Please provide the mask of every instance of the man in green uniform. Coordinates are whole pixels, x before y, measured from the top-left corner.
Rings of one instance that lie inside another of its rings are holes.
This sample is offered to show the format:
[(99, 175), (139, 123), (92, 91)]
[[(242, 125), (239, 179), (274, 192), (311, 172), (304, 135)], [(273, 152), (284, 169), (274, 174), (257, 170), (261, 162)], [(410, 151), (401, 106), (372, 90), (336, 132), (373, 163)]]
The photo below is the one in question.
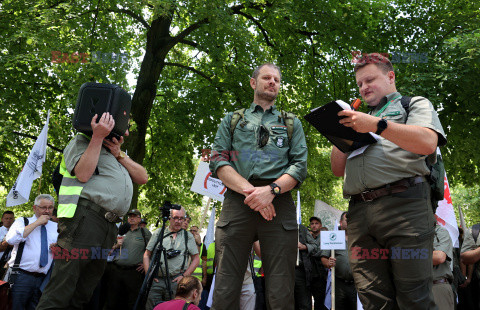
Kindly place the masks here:
[[(230, 113), (221, 122), (214, 141), (210, 166), (213, 176), (220, 178), (227, 188), (222, 210), (216, 228), (216, 248), (218, 261), (212, 309), (218, 310), (231, 309), (238, 309), (240, 291), (252, 245), (256, 240), (260, 240), (263, 264), (266, 280), (266, 290), (267, 308), (272, 309), (294, 309), (294, 287), (297, 240), (297, 227), (294, 202), (289, 191), (301, 184), (306, 176), (307, 149), (303, 130), (300, 120), (288, 113), (280, 113), (274, 104), (279, 91), (281, 77), (280, 70), (274, 64), (263, 64), (255, 70), (250, 80), (250, 84), (254, 91), (254, 99), (249, 108)], [(236, 123), (231, 121), (234, 116), (242, 116)]]
[(143, 256), (147, 245), (152, 235), (148, 229), (139, 227), (141, 220), (141, 212), (135, 208), (127, 212), (130, 228), (126, 234), (121, 238), (117, 238), (117, 242), (113, 247), (116, 254), (111, 264), (108, 264), (105, 276), (108, 284), (107, 288), (106, 309), (132, 309), (134, 305), (143, 282), (145, 271), (143, 267)]
[[(167, 250), (176, 250), (179, 252), (174, 257), (168, 258), (168, 273), (170, 277), (172, 293), (174, 298), (178, 283), (183, 277), (192, 275), (199, 263), (199, 253), (193, 235), (182, 228), (185, 217), (185, 210), (183, 207), (179, 210), (171, 209), (170, 223), (169, 227), (165, 228), (163, 243), (163, 247)], [(169, 300), (169, 294), (166, 283), (166, 272), (164, 263), (163, 253), (160, 257), (160, 265), (158, 277), (154, 278), (148, 297), (145, 310), (152, 310), (158, 303)], [(145, 271), (149, 268), (154, 247), (159, 237), (160, 229), (155, 231), (147, 246), (146, 250), (143, 257)], [(191, 261), (188, 266), (188, 256), (190, 256)]]
[(474, 305), (477, 309), (480, 308), (480, 299), (478, 295), (480, 284), (480, 243), (479, 233), (480, 229), (480, 223), (474, 225), (470, 228), (465, 230), (465, 235), (463, 243), (461, 249), (461, 262), (468, 266), (469, 265), (473, 265), (474, 269), (473, 272), (475, 275), (471, 277), (470, 288), (472, 293), (472, 297)]
[[(316, 255), (311, 257), (312, 269), (312, 273), (310, 285), (311, 295), (314, 301), (314, 310), (325, 310), (326, 308), (324, 305), (326, 286), (326, 279), (327, 273), (325, 268), (322, 263), (321, 258)], [(315, 216), (313, 216), (309, 219), (310, 223), (310, 232), (318, 247), (320, 250), (321, 240), (320, 232), (322, 228), (322, 224), (321, 219)]]
[[(110, 113), (104, 113), (97, 123), (97, 114), (92, 118), (91, 125), (93, 132), (91, 137), (81, 134), (74, 137), (64, 150), (64, 161), (61, 167), (65, 170), (59, 195), (58, 222), (58, 246), (65, 250), (71, 251), (69, 255), (62, 255), (61, 259), (56, 259), (51, 278), (41, 298), (37, 309), (82, 309), (83, 305), (88, 302), (106, 267), (106, 258), (102, 254), (103, 250), (112, 249), (118, 230), (114, 222), (115, 218), (122, 216), (128, 211), (133, 193), (132, 181), (139, 184), (147, 183), (148, 177), (145, 169), (125, 154), (120, 148), (123, 141), (123, 136), (118, 140), (114, 137), (112, 141), (105, 139), (114, 127), (115, 121)], [(74, 194), (68, 190), (73, 188)], [(124, 136), (129, 136), (127, 130)]]
[[(357, 291), (356, 291), (352, 273), (349, 262), (348, 250), (335, 250), (335, 257), (331, 257), (331, 250), (323, 250), (321, 253), (321, 259), (325, 268), (330, 268), (335, 267), (335, 305), (336, 309), (349, 310), (357, 310)], [(348, 249), (347, 216), (347, 212), (343, 212), (341, 216), (340, 225), (340, 229), (345, 231), (345, 237)]]
[(455, 305), (453, 289), (451, 284), (453, 280), (452, 266), (453, 254), (453, 245), (449, 234), (447, 230), (438, 224), (435, 226), (435, 231), (433, 247), (433, 255), (432, 259), (433, 263), (433, 294), (435, 302), (439, 310), (450, 310), (455, 308)]
[(372, 108), (368, 114), (351, 110), (340, 111), (338, 115), (343, 117), (340, 123), (362, 133), (373, 132), (379, 135), (379, 140), (375, 143), (346, 155), (334, 146), (331, 156), (331, 168), (335, 176), (345, 176), (343, 192), (344, 196), (350, 198), (348, 223), (349, 229), (349, 248), (355, 247), (368, 251), (394, 250), (402, 249), (406, 254), (424, 249), (428, 255), (424, 258), (406, 259), (392, 255), (389, 259), (352, 259), (351, 263), (356, 286), (364, 309), (435, 309), (432, 292), (432, 260), (434, 227), (435, 221), (430, 200), (431, 190), (426, 178), (430, 173), (426, 159), (432, 164), (436, 161), (436, 147), (446, 145), (446, 138), (436, 112), (431, 103), (423, 97), (412, 97), (407, 111), (402, 105), (401, 96), (396, 89), (393, 67), (388, 59), (378, 54), (369, 54), (360, 59), (355, 67), (356, 81), (363, 99)]

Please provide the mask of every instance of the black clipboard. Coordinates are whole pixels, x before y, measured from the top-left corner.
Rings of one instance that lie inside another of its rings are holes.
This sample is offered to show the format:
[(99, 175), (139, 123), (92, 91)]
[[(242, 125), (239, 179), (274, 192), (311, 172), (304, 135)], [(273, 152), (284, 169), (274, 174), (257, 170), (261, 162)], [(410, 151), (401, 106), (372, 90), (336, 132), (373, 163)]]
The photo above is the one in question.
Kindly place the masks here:
[(339, 119), (343, 118), (337, 115), (340, 111), (351, 108), (348, 104), (340, 100), (332, 101), (320, 107), (313, 110), (303, 118), (311, 124), (324, 136), (333, 144), (343, 152), (346, 153), (353, 151), (366, 145), (372, 144), (378, 142), (371, 133), (360, 133), (339, 123)]

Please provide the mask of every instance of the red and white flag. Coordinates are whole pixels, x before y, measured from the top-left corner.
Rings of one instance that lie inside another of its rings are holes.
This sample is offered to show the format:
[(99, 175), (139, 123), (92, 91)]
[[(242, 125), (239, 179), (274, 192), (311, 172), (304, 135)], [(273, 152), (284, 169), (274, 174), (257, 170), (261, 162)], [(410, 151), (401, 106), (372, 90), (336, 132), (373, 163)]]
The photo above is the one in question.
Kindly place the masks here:
[[(458, 239), (459, 233), (456, 217), (454, 211), (450, 193), (449, 185), (446, 174), (445, 172), (444, 183), (444, 199), (438, 202), (438, 206), (435, 214), (437, 221), (437, 223), (444, 227), (449, 233), (454, 247), (459, 247)], [(437, 149), (438, 153), (440, 151)]]

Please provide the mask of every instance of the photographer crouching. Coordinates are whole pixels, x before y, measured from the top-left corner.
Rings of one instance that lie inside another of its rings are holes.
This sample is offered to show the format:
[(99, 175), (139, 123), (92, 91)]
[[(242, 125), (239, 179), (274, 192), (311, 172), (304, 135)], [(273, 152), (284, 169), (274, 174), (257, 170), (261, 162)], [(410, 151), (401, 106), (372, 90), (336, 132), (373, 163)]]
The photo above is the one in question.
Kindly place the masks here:
[[(165, 229), (165, 235), (162, 244), (167, 251), (168, 267), (168, 272), (171, 282), (171, 290), (176, 293), (178, 283), (186, 276), (191, 275), (199, 263), (199, 256), (197, 247), (193, 235), (189, 232), (182, 229), (182, 225), (185, 220), (185, 210), (183, 207), (178, 210), (172, 209), (170, 215), (169, 221), (170, 223), (169, 227)], [(166, 280), (167, 272), (163, 263), (164, 259), (162, 254), (160, 258), (160, 266), (158, 276), (155, 277), (148, 296), (147, 304), (145, 309), (151, 310), (156, 305), (161, 302), (170, 300)], [(149, 268), (154, 247), (159, 237), (160, 229), (155, 231), (147, 246), (143, 259), (144, 267), (147, 271)], [(190, 264), (187, 264), (190, 260)]]

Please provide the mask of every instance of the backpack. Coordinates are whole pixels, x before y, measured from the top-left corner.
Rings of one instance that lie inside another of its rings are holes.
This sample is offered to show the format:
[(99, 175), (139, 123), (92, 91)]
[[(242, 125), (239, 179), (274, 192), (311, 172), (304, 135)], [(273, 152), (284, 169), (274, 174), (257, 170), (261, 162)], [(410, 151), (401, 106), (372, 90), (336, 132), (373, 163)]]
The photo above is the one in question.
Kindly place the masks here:
[[(293, 135), (294, 125), (294, 120), (296, 116), (292, 113), (281, 111), (281, 116), (278, 116), (278, 121), (282, 123), (282, 119), (287, 128), (287, 132), (289, 143), (291, 140)], [(230, 133), (233, 140), (233, 135), (237, 125), (241, 118), (243, 122), (239, 125), (243, 128), (246, 124), (244, 113), (246, 109), (247, 108), (241, 108), (243, 109), (236, 110), (233, 114), (230, 124)]]
[[(436, 153), (436, 164), (431, 165), (427, 156), (426, 162), (428, 167), (430, 171), (430, 174), (427, 179), (431, 187), (432, 198), (432, 202), (435, 210), (438, 205), (438, 201), (444, 200), (444, 185), (445, 169), (443, 161), (441, 154)], [(409, 108), (412, 97), (402, 96), (401, 101), (402, 106), (406, 112), (408, 117), (409, 112)]]

